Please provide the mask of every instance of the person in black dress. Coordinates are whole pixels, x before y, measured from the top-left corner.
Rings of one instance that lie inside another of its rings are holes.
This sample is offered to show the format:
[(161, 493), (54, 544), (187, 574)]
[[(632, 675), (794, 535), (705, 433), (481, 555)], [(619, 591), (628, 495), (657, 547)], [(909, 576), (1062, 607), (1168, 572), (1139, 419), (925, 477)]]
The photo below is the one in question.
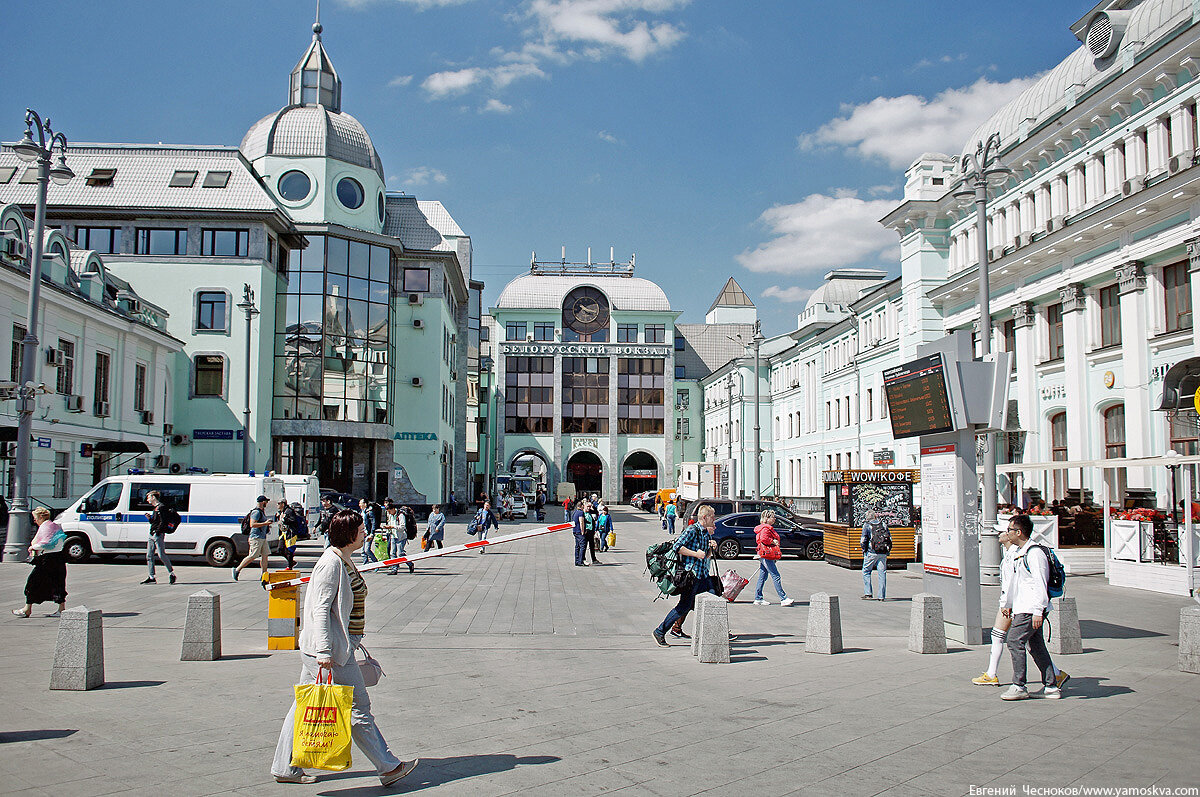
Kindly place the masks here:
[(38, 524), (38, 531), (28, 548), (33, 569), (28, 578), (25, 588), (26, 605), (22, 608), (12, 610), (13, 615), (27, 618), (31, 615), (33, 605), (48, 601), (57, 602), (58, 610), (46, 616), (56, 617), (66, 609), (66, 558), (62, 549), (65, 537), (60, 526), (52, 520), (50, 511), (44, 507), (38, 507), (32, 512), (33, 521)]

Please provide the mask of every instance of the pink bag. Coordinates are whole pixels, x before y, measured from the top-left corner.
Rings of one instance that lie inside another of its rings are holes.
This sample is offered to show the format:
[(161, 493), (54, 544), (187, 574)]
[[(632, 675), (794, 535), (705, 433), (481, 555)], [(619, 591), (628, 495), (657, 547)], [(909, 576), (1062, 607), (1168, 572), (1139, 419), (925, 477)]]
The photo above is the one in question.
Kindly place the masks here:
[(728, 602), (733, 602), (748, 584), (749, 580), (740, 576), (736, 571), (729, 569), (721, 577), (722, 583), (724, 587), (723, 596)]

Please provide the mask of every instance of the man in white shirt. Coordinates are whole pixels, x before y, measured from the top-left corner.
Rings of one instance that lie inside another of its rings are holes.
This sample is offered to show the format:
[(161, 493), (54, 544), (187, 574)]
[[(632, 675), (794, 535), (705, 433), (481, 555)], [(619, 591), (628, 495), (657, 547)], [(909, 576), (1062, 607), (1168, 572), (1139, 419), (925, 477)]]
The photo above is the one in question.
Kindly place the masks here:
[(1003, 700), (1021, 700), (1029, 697), (1026, 685), (1027, 650), (1041, 674), (1044, 689), (1042, 696), (1048, 698), (1061, 698), (1061, 688), (1057, 686), (1052, 661), (1043, 639), (1042, 624), (1050, 606), (1047, 586), (1050, 572), (1048, 555), (1041, 547), (1031, 542), (1032, 522), (1028, 515), (1016, 515), (1009, 521), (1009, 529), (1018, 550), (1014, 558), (1014, 573), (1002, 612), (1011, 617), (1012, 623), (1007, 635), (1007, 642), (1012, 659), (1013, 683), (1001, 696)]

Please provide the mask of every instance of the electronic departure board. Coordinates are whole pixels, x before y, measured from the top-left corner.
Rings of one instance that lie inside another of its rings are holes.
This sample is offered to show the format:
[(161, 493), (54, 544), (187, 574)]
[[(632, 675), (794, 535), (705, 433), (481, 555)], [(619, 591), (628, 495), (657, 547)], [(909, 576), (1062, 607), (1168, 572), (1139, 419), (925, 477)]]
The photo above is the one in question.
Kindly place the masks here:
[(898, 439), (954, 431), (955, 426), (948, 396), (945, 367), (941, 354), (934, 354), (886, 370), (883, 375), (885, 392), (894, 439)]

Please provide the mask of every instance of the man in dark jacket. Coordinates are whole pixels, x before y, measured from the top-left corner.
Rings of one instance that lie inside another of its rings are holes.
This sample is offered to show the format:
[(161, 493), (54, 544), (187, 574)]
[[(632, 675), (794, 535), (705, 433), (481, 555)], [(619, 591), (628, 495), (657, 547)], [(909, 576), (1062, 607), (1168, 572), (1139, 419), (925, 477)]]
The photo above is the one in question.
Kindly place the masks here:
[(149, 576), (140, 584), (155, 584), (155, 558), (156, 554), (168, 571), (170, 584), (175, 584), (177, 580), (173, 567), (166, 553), (164, 539), (166, 534), (174, 533), (180, 522), (180, 516), (174, 509), (161, 502), (161, 495), (156, 491), (152, 491), (145, 496), (153, 511), (145, 515), (150, 524), (146, 556)]
[(335, 513), (333, 507), (330, 497), (325, 496), (320, 499), (321, 507), (317, 521), (312, 531), (323, 536), (323, 544), (325, 548), (329, 548), (329, 526)]
[(278, 503), (278, 510), (275, 517), (279, 524), (280, 551), (285, 558), (289, 569), (294, 569), (295, 563), (294, 556), (298, 540), (299, 518), (290, 505), (282, 498)]

